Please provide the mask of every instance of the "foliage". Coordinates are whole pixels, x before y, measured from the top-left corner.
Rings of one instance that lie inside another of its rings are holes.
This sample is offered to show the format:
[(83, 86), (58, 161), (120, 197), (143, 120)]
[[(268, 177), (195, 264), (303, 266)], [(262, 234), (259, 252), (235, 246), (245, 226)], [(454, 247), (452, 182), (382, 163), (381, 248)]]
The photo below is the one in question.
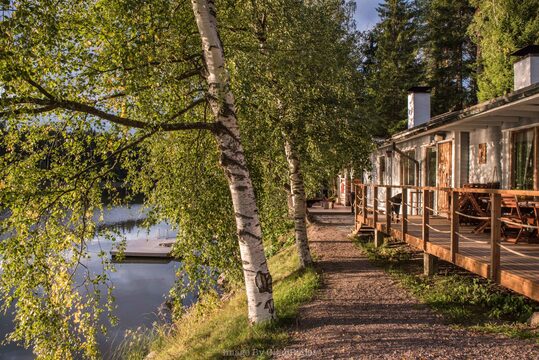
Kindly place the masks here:
[(421, 6), (421, 25), (423, 57), (424, 66), (428, 84), (432, 87), (432, 112), (434, 116), (448, 111), (459, 110), (476, 103), (476, 87), (475, 83), (476, 61), (477, 48), (468, 34), (468, 29), (476, 9), (471, 6), (469, 0), (424, 0)]
[[(205, 101), (199, 38), (190, 4), (185, 2), (153, 1), (43, 1), (13, 1), (11, 12), (0, 21), (1, 116), (3, 133), (0, 148), (7, 149), (1, 159), (2, 187), (0, 198), (4, 214), (0, 223), (0, 233), (9, 235), (1, 244), (2, 271), (0, 284), (4, 311), (14, 304), (16, 328), (8, 340), (21, 341), (41, 358), (99, 357), (96, 343), (97, 321), (103, 311), (98, 284), (109, 284), (107, 274), (112, 268), (107, 256), (102, 251), (103, 272), (94, 274), (85, 267), (89, 256), (86, 245), (95, 235), (103, 205), (103, 193), (109, 193), (113, 206), (129, 201), (113, 195), (123, 188), (145, 194), (146, 205), (152, 212), (147, 224), (165, 219), (181, 230), (176, 250), (184, 259), (181, 270), (190, 282), (181, 289), (209, 288), (215, 281), (217, 271), (224, 273), (231, 282), (237, 280), (240, 267), (228, 186), (217, 164), (217, 151), (211, 135), (199, 131), (212, 129), (202, 105)], [(128, 172), (127, 179), (117, 177), (118, 169)], [(172, 133), (168, 131), (197, 130), (187, 133)], [(109, 292), (108, 308), (114, 299)], [(103, 234), (114, 240), (115, 234)]]
[(351, 8), (340, 1), (324, 0), (306, 3), (300, 3), (294, 0), (261, 2), (254, 2), (243, 11), (239, 23), (248, 25), (254, 30), (241, 48), (234, 48), (229, 57), (233, 62), (234, 91), (238, 94), (238, 107), (244, 121), (242, 125), (249, 153), (254, 154), (253, 160), (264, 164), (263, 169), (281, 189), (276, 189), (284, 197), (283, 184), (288, 183), (286, 163), (284, 156), (284, 141), (291, 141), (301, 161), (308, 191), (318, 190), (320, 185), (344, 166), (353, 166), (358, 169), (364, 168), (371, 143), (363, 119), (358, 117), (357, 90), (357, 55), (355, 50), (356, 38), (351, 23), (352, 15)]
[(227, 191), (227, 183), (218, 164), (218, 155), (212, 135), (206, 132), (199, 132), (195, 134), (183, 133), (168, 133), (161, 136), (155, 136), (145, 141), (133, 156), (138, 161), (133, 161), (127, 180), (134, 190), (146, 194), (148, 204), (152, 204), (150, 213), (147, 219), (148, 225), (165, 219), (179, 230), (172, 252), (181, 261), (177, 274), (177, 285), (172, 290), (172, 298), (175, 302), (175, 315), (182, 313), (182, 301), (185, 295), (189, 293), (210, 291), (216, 284), (217, 277), (222, 274), (230, 284), (241, 282), (242, 276), (239, 253), (236, 242), (234, 217), (230, 216), (232, 209), (230, 197)]
[(420, 38), (418, 31), (420, 18), (416, 4), (405, 0), (386, 0), (380, 4), (377, 9), (380, 20), (372, 30), (363, 35), (364, 43), (362, 47), (363, 67), (365, 75), (365, 90), (362, 100), (366, 111), (365, 118), (370, 120), (373, 134), (384, 137), (393, 133), (404, 129), (407, 116), (407, 89), (418, 85), (424, 80), (419, 53), (420, 45)]
[(486, 100), (513, 91), (513, 72), (510, 54), (519, 48), (539, 42), (539, 15), (537, 10), (539, 6), (539, 0), (508, 0), (504, 1), (480, 0), (475, 0), (471, 2), (477, 9), (469, 30), (480, 50), (479, 65), (481, 70), (478, 75), (478, 100)]
[[(108, 294), (108, 308), (114, 306), (112, 294), (98, 293), (99, 284), (109, 284), (106, 273), (113, 270), (106, 253), (101, 253), (104, 272), (86, 272), (87, 244), (99, 231), (112, 240), (118, 235), (97, 227), (105, 207), (126, 204), (134, 194), (142, 194), (150, 214), (146, 226), (165, 219), (180, 232), (173, 252), (183, 259), (174, 296), (179, 304), (183, 294), (195, 288), (203, 293), (210, 291), (221, 273), (233, 287), (239, 283), (241, 271), (234, 218), (228, 185), (218, 165), (219, 153), (210, 132), (214, 127), (208, 116), (205, 71), (200, 50), (200, 40), (189, 1), (81, 0), (15, 0), (0, 19), (0, 117), (1, 137), (0, 233), (10, 235), (0, 244), (3, 270), (0, 281), (4, 310), (15, 305), (16, 328), (9, 340), (21, 341), (41, 358), (98, 358), (96, 340), (98, 316), (105, 310), (99, 303)], [(357, 150), (366, 154), (370, 142), (360, 118), (354, 117), (355, 71), (353, 37), (349, 35), (350, 12), (337, 0), (304, 3), (277, 0), (265, 6), (268, 22), (268, 56), (260, 53), (260, 15), (254, 7), (257, 3), (245, 0), (242, 5), (220, 2), (218, 7), (231, 75), (231, 86), (239, 95), (238, 110), (248, 161), (258, 199), (268, 253), (275, 253), (282, 245), (278, 237), (289, 230), (283, 185), (286, 172), (282, 143), (284, 130), (301, 140), (301, 151), (309, 169), (312, 187), (332, 170), (319, 170), (330, 163), (334, 168), (357, 158), (363, 166), (366, 158), (353, 155), (349, 148), (358, 145)], [(290, 108), (282, 119), (276, 122), (278, 98)], [(337, 54), (335, 64), (328, 67), (327, 58)]]
[[(274, 295), (276, 307), (279, 317), (278, 322), (248, 327), (245, 312), (245, 294), (235, 291), (230, 299), (224, 304), (211, 297), (206, 298), (197, 304), (175, 324), (175, 331), (169, 334), (157, 338), (154, 344), (145, 351), (155, 350), (155, 359), (202, 359), (223, 357), (227, 354), (242, 354), (246, 357), (254, 357), (253, 355), (266, 353), (284, 344), (288, 337), (287, 330), (291, 322), (296, 317), (300, 305), (312, 298), (320, 280), (318, 276), (313, 269), (299, 270), (298, 256), (293, 247), (288, 247), (268, 260), (270, 269), (275, 281)], [(129, 351), (122, 356), (129, 359)], [(138, 343), (147, 343), (147, 340)]]

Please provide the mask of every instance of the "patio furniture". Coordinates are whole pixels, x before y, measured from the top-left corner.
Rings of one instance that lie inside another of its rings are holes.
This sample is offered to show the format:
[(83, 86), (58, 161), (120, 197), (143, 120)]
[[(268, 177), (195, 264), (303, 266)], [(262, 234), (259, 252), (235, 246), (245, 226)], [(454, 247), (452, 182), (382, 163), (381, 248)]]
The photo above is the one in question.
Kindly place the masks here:
[[(459, 194), (458, 208), (461, 213), (473, 216), (473, 217), (460, 216), (459, 219), (459, 224), (477, 225), (472, 232), (473, 233), (478, 234), (483, 232), (490, 227), (490, 219), (474, 219), (474, 217), (481, 217), (485, 218), (490, 216), (490, 203), (488, 194), (474, 193), (466, 193), (468, 192)], [(499, 183), (487, 183), (483, 184), (477, 183), (472, 183), (468, 184), (464, 184), (462, 188), (493, 189), (499, 189)]]
[[(507, 242), (518, 243), (525, 235), (529, 240), (534, 231), (527, 226), (532, 226), (537, 223), (537, 215), (532, 215), (525, 211), (526, 208), (530, 209), (527, 202), (519, 202), (518, 196), (512, 196), (502, 195), (501, 205), (502, 207), (502, 214), (501, 218), (502, 224), (502, 234)], [(517, 233), (516, 237), (509, 237), (509, 229), (513, 229)]]

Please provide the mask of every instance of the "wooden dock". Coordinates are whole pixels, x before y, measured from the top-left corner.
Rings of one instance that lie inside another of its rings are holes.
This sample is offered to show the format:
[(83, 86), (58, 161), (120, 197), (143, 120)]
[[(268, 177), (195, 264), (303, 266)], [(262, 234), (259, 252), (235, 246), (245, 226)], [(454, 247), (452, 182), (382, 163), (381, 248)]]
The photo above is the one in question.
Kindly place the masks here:
[[(492, 231), (476, 234), (471, 231), (477, 226), (458, 224), (458, 216), (452, 217), (449, 213), (447, 217), (430, 215), (430, 211), (425, 210), (426, 216), (405, 214), (398, 223), (377, 206), (368, 206), (367, 193), (362, 200), (361, 188), (357, 187), (360, 194), (356, 208), (356, 228), (365, 227), (371, 227), (382, 233), (397, 239), (406, 241), (409, 245), (426, 253), (465, 269), (471, 272), (491, 280), (518, 293), (539, 301), (539, 244), (521, 242), (517, 244), (506, 242), (500, 236), (500, 222), (498, 216), (493, 216), (492, 226), (495, 230), (493, 235)], [(406, 207), (404, 199), (403, 205), (406, 212)], [(372, 191), (373, 195), (378, 192)]]
[(162, 240), (139, 240), (127, 241), (125, 250), (123, 252), (118, 249), (111, 250), (110, 253), (114, 260), (117, 260), (119, 255), (123, 257), (122, 262), (131, 262), (143, 259), (155, 259), (170, 260), (172, 259), (171, 252), (172, 246), (176, 239), (164, 239)]

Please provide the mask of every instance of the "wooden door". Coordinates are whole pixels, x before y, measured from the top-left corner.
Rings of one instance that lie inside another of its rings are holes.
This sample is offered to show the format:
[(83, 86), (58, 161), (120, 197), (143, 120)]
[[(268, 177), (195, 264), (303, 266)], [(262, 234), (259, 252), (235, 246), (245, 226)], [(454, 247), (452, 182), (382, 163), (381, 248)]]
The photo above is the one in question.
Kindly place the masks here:
[[(442, 143), (438, 144), (438, 162), (437, 183), (438, 187), (447, 188), (451, 187), (452, 181), (452, 141)], [(450, 207), (450, 194), (447, 192), (440, 191), (438, 195), (438, 213), (449, 213)]]

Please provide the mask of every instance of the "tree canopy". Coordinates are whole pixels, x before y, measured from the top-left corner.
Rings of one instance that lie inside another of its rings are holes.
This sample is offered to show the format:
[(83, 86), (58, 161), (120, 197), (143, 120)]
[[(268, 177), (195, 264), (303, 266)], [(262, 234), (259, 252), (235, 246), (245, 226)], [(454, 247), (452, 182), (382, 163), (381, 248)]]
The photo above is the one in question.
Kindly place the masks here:
[(510, 54), (519, 48), (539, 42), (539, 14), (537, 10), (539, 6), (539, 0), (509, 0), (505, 1), (473, 0), (472, 4), (477, 8), (469, 31), (478, 47), (480, 55), (478, 61), (479, 69), (478, 80), (478, 100), (484, 100), (505, 94), (513, 89), (513, 69)]
[[(357, 163), (364, 166), (365, 158), (351, 155), (348, 146), (353, 143), (368, 147), (363, 125), (354, 112), (354, 40), (348, 33), (350, 14), (339, 1), (322, 1), (305, 4), (294, 1), (276, 1), (261, 10), (254, 1), (245, 1), (242, 8), (226, 2), (217, 2), (220, 34), (227, 52), (230, 83), (218, 76), (224, 87), (215, 87), (208, 57), (213, 47), (201, 47), (200, 19), (189, 3), (178, 1), (14, 1), (0, 23), (0, 113), (3, 135), (0, 145), (5, 151), (0, 160), (1, 183), (0, 202), (4, 214), (0, 224), (0, 233), (9, 235), (0, 244), (3, 270), (0, 283), (4, 311), (14, 304), (16, 328), (9, 339), (23, 342), (42, 358), (84, 356), (97, 357), (96, 322), (103, 310), (98, 285), (109, 282), (105, 272), (96, 274), (86, 271), (84, 263), (89, 255), (86, 245), (98, 232), (108, 232), (98, 226), (99, 214), (109, 206), (128, 203), (133, 195), (141, 193), (150, 212), (146, 225), (165, 219), (180, 231), (174, 252), (182, 258), (180, 270), (191, 282), (178, 290), (212, 291), (219, 273), (232, 282), (240, 282), (245, 261), (241, 241), (261, 238), (236, 224), (258, 214), (236, 213), (235, 191), (243, 191), (243, 185), (231, 183), (230, 178), (244, 179), (231, 168), (249, 169), (258, 199), (264, 233), (274, 240), (288, 228), (286, 213), (284, 134), (293, 137), (313, 188), (321, 181), (320, 168), (335, 161), (338, 167), (357, 158)], [(237, 117), (245, 139), (246, 168), (234, 159), (240, 149), (237, 129), (224, 126), (221, 117)], [(271, 276), (256, 271), (256, 286), (271, 291)], [(112, 267), (106, 253), (100, 253), (105, 270)], [(333, 65), (325, 60), (336, 51), (340, 58)], [(236, 110), (230, 91), (238, 93)], [(85, 274), (81, 283), (75, 279), (80, 273)], [(112, 292), (107, 307), (114, 306)], [(270, 302), (261, 305), (273, 312)], [(118, 234), (106, 233), (112, 239)]]

